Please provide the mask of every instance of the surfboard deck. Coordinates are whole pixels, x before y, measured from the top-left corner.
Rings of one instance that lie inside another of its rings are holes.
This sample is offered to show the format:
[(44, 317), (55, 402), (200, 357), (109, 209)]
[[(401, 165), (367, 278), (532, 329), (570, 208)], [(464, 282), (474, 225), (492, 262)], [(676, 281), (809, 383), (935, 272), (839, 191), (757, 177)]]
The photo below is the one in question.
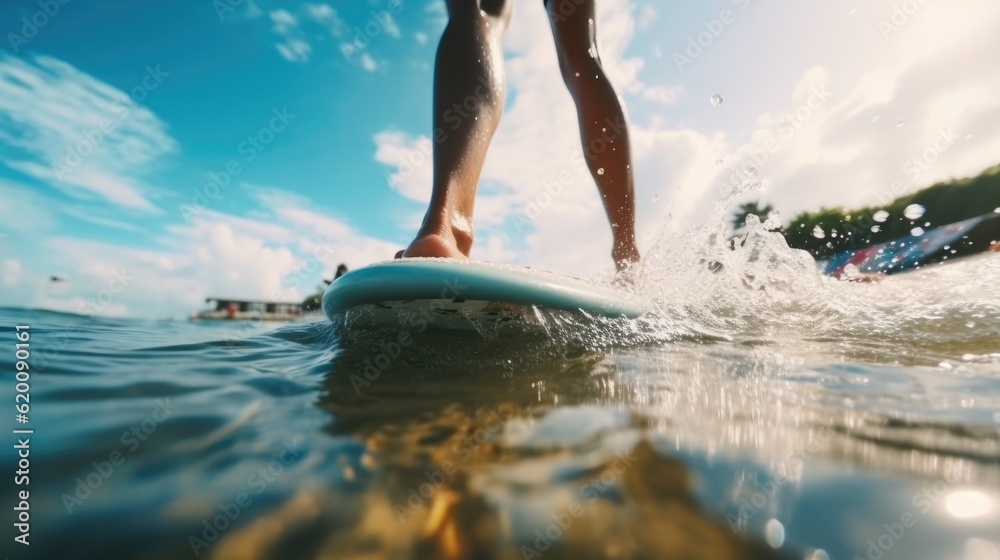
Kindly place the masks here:
[(376, 263), (347, 273), (336, 280), (327, 288), (322, 301), (324, 313), (333, 322), (352, 310), (359, 310), (375, 324), (388, 324), (399, 319), (403, 315), (443, 326), (487, 320), (508, 321), (520, 313), (535, 309), (577, 312), (591, 316), (611, 318), (637, 318), (645, 312), (641, 303), (627, 293), (610, 287), (595, 285), (576, 278), (519, 266), (441, 258), (408, 258)]

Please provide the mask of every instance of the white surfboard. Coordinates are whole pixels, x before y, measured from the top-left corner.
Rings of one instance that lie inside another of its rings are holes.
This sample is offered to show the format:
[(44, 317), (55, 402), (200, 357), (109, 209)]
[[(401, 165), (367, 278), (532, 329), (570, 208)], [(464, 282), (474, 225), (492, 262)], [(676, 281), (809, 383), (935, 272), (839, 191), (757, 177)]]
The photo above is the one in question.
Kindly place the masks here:
[(610, 287), (596, 285), (571, 277), (518, 266), (440, 258), (408, 258), (377, 263), (349, 272), (333, 282), (325, 292), (322, 303), (324, 312), (334, 322), (353, 309), (377, 324), (388, 324), (405, 315), (450, 328), (457, 323), (493, 318), (504, 320), (530, 309), (567, 311), (608, 318), (637, 318), (645, 312), (641, 303), (627, 293)]

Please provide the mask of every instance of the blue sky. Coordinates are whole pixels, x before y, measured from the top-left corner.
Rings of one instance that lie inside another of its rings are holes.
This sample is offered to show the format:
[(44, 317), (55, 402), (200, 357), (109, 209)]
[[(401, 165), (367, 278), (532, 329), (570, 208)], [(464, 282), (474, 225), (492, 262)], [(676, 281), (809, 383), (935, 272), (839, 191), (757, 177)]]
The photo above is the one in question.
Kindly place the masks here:
[[(250, 0), (156, 0), (144, 3), (15, 0), (0, 9), (0, 303), (116, 315), (185, 316), (210, 295), (298, 300), (342, 261), (354, 268), (389, 256), (412, 237), (429, 195), (429, 146), (432, 64), (445, 16), (442, 1), (340, 3)], [(648, 0), (599, 0), (598, 29), (603, 61), (629, 111), (640, 200), (639, 223), (643, 245), (701, 224), (736, 172), (754, 166), (755, 196), (775, 204), (785, 216), (823, 205), (873, 204), (882, 193), (903, 194), (941, 179), (972, 174), (995, 163), (1000, 152), (997, 40), (987, 23), (999, 13), (994, 1), (980, 0), (763, 2), (730, 0), (683, 3)], [(573, 156), (579, 150), (575, 114), (558, 74), (549, 28), (538, 0), (518, 0), (506, 43), (508, 96), (505, 116), (484, 170), (477, 212), (478, 240), (474, 258), (526, 264), (580, 275), (607, 269), (610, 238), (592, 182)], [(943, 134), (955, 137), (919, 177), (908, 177), (901, 167)], [(572, 178), (551, 202), (542, 188), (564, 172)], [(122, 275), (136, 278), (109, 297), (108, 285)], [(68, 282), (49, 283), (52, 273)]]

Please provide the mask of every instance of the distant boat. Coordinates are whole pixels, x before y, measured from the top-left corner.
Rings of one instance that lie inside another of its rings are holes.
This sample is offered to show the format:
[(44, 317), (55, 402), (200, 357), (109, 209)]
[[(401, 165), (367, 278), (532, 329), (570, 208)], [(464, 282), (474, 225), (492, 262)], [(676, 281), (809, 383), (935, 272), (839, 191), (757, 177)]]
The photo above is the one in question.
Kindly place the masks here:
[(233, 320), (274, 321), (285, 322), (294, 320), (300, 317), (302, 313), (302, 303), (226, 299), (209, 297), (205, 301), (210, 304), (214, 302), (214, 308), (196, 313), (189, 318), (193, 320)]
[(917, 235), (913, 235), (887, 242), (841, 253), (828, 260), (818, 263), (825, 274), (837, 277), (851, 277), (858, 274), (871, 276), (897, 273), (912, 270), (928, 264), (939, 263), (987, 251), (995, 251), (1000, 237), (1000, 217), (993, 213), (983, 215), (930, 229)]

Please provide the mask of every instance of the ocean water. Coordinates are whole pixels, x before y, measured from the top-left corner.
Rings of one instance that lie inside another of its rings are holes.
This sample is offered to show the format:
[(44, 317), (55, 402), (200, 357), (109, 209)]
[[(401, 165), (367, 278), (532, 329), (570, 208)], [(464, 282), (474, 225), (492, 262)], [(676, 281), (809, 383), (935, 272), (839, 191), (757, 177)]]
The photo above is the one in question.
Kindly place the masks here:
[[(0, 364), (8, 373), (0, 394), (9, 407), (8, 429), (31, 428), (30, 489), (30, 547), (5, 539), (10, 558), (214, 558), (218, 559), (377, 558), (734, 558), (999, 560), (1000, 556), (1000, 278), (1000, 255), (987, 255), (865, 284), (820, 277), (810, 259), (753, 224), (746, 241), (733, 250), (712, 230), (651, 249), (634, 289), (656, 312), (636, 321), (602, 321), (555, 313), (529, 313), (517, 331), (361, 328), (352, 316), (334, 324), (317, 314), (294, 324), (206, 323), (101, 318), (13, 308), (0, 308)], [(16, 324), (30, 326), (30, 413), (26, 425), (14, 420)], [(0, 458), (8, 482), (3, 497), (7, 531), (17, 522), (12, 474), (18, 469), (14, 433)]]

